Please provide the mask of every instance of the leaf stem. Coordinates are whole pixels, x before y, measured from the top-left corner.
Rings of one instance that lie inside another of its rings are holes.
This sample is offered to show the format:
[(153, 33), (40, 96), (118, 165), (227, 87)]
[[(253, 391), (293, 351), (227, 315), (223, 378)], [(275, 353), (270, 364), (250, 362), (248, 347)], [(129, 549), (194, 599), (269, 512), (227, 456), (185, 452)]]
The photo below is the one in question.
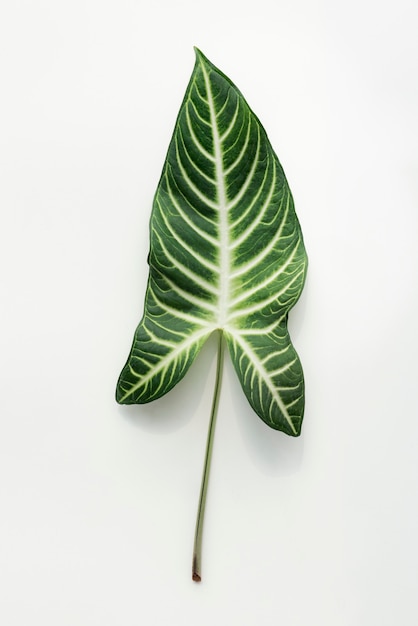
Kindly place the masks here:
[(201, 486), (197, 516), (194, 542), (192, 572), (192, 579), (196, 582), (201, 582), (201, 576), (202, 537), (204, 516), (212, 452), (217, 412), (219, 400), (222, 376), (224, 344), (223, 339), (223, 333), (220, 328), (218, 331), (218, 343), (217, 366), (214, 393), (213, 397), (210, 420), (207, 439), (205, 456)]

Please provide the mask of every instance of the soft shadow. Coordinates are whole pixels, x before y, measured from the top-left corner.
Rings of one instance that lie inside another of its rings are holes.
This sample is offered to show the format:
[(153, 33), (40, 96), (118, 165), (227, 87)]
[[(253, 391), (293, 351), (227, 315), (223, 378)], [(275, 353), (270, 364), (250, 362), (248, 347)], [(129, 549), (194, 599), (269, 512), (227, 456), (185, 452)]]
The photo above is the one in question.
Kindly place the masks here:
[(123, 405), (118, 407), (120, 416), (131, 424), (145, 431), (157, 434), (162, 434), (174, 432), (182, 428), (196, 415), (197, 409), (205, 394), (207, 386), (207, 380), (214, 370), (216, 359), (216, 336), (210, 336), (184, 378), (169, 392), (163, 397), (148, 404), (136, 405)]
[(303, 326), (306, 315), (308, 299), (309, 295), (309, 271), (304, 286), (301, 296), (295, 306), (291, 309), (289, 313), (288, 324), (288, 328), (291, 339), (296, 341)]
[(227, 385), (230, 391), (232, 403), (237, 416), (238, 427), (245, 445), (254, 463), (263, 474), (273, 476), (287, 476), (298, 472), (302, 464), (304, 447), (303, 436), (295, 438), (270, 428), (262, 421), (252, 409), (247, 400), (237, 378), (229, 357), (225, 365)]

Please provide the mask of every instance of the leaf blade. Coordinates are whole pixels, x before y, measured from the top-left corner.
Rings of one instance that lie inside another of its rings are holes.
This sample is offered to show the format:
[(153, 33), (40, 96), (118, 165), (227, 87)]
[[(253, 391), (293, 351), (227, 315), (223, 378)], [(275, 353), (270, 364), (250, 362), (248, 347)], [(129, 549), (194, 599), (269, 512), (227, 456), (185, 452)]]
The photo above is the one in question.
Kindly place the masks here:
[[(180, 109), (155, 197), (150, 225), (150, 276), (145, 301), (144, 317), (136, 333), (130, 356), (119, 380), (117, 398), (119, 402), (147, 402), (164, 394), (183, 377), (206, 339), (216, 329), (224, 330), (232, 359), (245, 394), (256, 412), (267, 424), (294, 436), (299, 434), (303, 416), (304, 385), (302, 367), (287, 333), (287, 314), (301, 293), (305, 279), (307, 260), (302, 235), (285, 175), (262, 126), (235, 85), (200, 52), (196, 49), (196, 63)], [(151, 352), (152, 357), (147, 370), (147, 351)], [(284, 354), (293, 357), (282, 364)]]

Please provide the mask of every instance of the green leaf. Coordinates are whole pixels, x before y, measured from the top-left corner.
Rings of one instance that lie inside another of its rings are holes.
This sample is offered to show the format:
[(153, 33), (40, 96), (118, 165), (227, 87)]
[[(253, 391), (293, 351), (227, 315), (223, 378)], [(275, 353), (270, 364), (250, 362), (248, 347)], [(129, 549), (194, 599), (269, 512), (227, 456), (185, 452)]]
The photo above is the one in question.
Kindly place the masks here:
[(120, 404), (146, 403), (162, 396), (181, 380), (209, 335), (219, 328), (223, 332), (234, 366), (245, 394), (256, 413), (270, 426), (293, 436), (299, 435), (304, 412), (304, 383), (301, 365), (287, 330), (288, 311), (298, 300), (304, 283), (307, 261), (301, 231), (294, 209), (292, 196), (282, 168), (262, 126), (234, 84), (197, 49), (195, 66), (178, 117), (154, 200), (150, 226), (149, 276), (143, 317), (136, 331), (130, 355), (118, 381), (116, 398)]

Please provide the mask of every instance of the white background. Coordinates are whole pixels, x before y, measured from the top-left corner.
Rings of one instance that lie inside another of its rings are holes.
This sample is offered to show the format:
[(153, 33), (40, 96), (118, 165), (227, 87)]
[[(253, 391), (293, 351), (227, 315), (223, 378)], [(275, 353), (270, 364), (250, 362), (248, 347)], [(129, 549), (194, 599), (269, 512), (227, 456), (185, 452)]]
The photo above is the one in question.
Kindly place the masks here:
[[(136, 0), (23, 0), (2, 3), (0, 19), (1, 78), (0, 121), (1, 422), (0, 447), (0, 622), (6, 626), (134, 626), (211, 626), (215, 624), (307, 626), (415, 626), (417, 622), (417, 464), (418, 416), (417, 384), (418, 252), (418, 85), (417, 16), (416, 1), (246, 0)], [(147, 276), (148, 222), (153, 198), (176, 116), (194, 63), (195, 44), (237, 84), (264, 125), (291, 184), (311, 263), (305, 291), (291, 317), (290, 329), (306, 373), (306, 412), (302, 436), (295, 440), (267, 428), (248, 407), (230, 364), (226, 363), (212, 465), (204, 539), (202, 584), (192, 583), (190, 573), (193, 532), (215, 367), (215, 344), (210, 340), (185, 380), (166, 397), (148, 406), (120, 407), (114, 402), (114, 388), (141, 314)]]

